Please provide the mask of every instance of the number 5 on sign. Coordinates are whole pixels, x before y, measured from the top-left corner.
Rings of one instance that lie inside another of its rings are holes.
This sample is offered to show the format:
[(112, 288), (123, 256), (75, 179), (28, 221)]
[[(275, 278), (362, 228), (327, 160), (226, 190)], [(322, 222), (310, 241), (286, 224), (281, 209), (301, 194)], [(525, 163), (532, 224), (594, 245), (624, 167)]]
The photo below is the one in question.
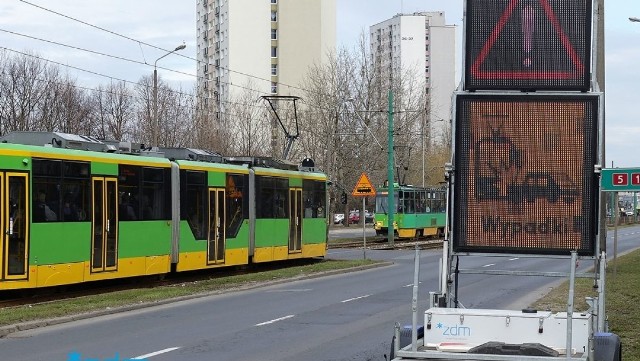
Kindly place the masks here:
[(612, 184), (618, 186), (623, 186), (628, 185), (628, 174), (626, 173), (614, 173), (612, 176)]

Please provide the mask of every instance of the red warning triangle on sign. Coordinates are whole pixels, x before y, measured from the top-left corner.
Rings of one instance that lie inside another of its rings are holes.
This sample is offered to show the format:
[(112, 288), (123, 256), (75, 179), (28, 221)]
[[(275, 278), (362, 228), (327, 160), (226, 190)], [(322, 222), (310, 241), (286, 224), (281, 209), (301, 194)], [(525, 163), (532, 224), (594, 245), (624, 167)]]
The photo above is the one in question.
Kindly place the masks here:
[[(515, 80), (556, 80), (575, 79), (585, 76), (585, 49), (576, 50), (574, 43), (584, 42), (588, 35), (574, 24), (565, 24), (570, 17), (589, 17), (585, 14), (562, 14), (564, 22), (560, 21), (549, 0), (510, 0), (489, 34), (482, 35), (485, 39), (478, 39), (479, 32), (472, 28), (476, 26), (488, 30), (487, 26), (493, 26), (480, 19), (470, 19), (471, 28), (468, 34), (469, 40), (477, 45), (484, 43), (480, 49), (476, 48), (475, 59), (470, 59), (470, 71), (472, 78), (496, 80), (500, 79)], [(483, 5), (492, 2), (472, 1), (478, 8), (476, 18), (482, 18)], [(571, 28), (568, 36), (562, 24)], [(558, 11), (567, 11), (563, 7)], [(588, 22), (585, 27), (590, 30)], [(506, 1), (497, 1), (502, 4)], [(569, 0), (568, 3), (577, 2)]]
[(361, 175), (352, 192), (352, 196), (375, 196), (376, 192), (373, 186), (366, 173), (363, 172)]

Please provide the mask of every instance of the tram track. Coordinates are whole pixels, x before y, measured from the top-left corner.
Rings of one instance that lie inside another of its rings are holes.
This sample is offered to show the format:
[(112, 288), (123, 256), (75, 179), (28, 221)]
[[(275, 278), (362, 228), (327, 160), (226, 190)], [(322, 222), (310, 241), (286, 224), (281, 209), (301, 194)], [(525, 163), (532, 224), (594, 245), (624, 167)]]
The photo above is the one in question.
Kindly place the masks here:
[[(377, 237), (375, 238), (367, 239), (366, 242), (367, 249), (383, 250), (400, 249), (413, 249), (417, 247), (420, 249), (433, 249), (442, 247), (443, 239), (426, 239), (420, 238), (395, 240), (393, 246), (390, 246), (386, 238)], [(348, 241), (333, 243), (329, 243), (329, 249), (342, 248), (363, 248), (363, 239), (357, 240)]]

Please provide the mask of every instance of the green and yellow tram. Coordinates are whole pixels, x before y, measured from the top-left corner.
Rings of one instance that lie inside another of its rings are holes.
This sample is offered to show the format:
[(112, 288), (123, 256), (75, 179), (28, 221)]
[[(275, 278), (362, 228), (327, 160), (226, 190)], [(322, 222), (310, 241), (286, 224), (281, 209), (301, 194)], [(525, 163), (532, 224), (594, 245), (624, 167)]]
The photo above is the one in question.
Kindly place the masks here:
[[(409, 238), (435, 236), (443, 236), (446, 222), (446, 188), (430, 188), (395, 184), (394, 189), (394, 202), (395, 208), (393, 229), (398, 238)], [(374, 226), (377, 235), (387, 235), (389, 227), (388, 216), (388, 200), (389, 192), (387, 187), (381, 187), (376, 194), (376, 206), (374, 222)]]
[(326, 175), (310, 170), (300, 170), (295, 165), (266, 158), (227, 158), (204, 151), (192, 149), (162, 149), (146, 150), (140, 145), (100, 141), (95, 138), (48, 132), (14, 132), (0, 138), (0, 227), (3, 231), (0, 246), (0, 290), (45, 287), (108, 279), (143, 276), (282, 260), (325, 256), (328, 224), (326, 213)]

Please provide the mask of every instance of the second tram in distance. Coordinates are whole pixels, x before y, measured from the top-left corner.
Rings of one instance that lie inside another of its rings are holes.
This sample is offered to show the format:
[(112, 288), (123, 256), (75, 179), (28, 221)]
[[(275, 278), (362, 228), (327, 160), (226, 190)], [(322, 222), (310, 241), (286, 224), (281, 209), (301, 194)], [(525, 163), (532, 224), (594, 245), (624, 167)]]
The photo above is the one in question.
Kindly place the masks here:
[[(444, 236), (446, 207), (446, 188), (433, 188), (394, 184), (394, 200), (395, 207), (393, 228), (398, 238), (409, 238), (435, 236)], [(377, 235), (387, 235), (389, 227), (388, 216), (388, 187), (379, 188), (376, 194), (376, 204), (374, 226)]]

